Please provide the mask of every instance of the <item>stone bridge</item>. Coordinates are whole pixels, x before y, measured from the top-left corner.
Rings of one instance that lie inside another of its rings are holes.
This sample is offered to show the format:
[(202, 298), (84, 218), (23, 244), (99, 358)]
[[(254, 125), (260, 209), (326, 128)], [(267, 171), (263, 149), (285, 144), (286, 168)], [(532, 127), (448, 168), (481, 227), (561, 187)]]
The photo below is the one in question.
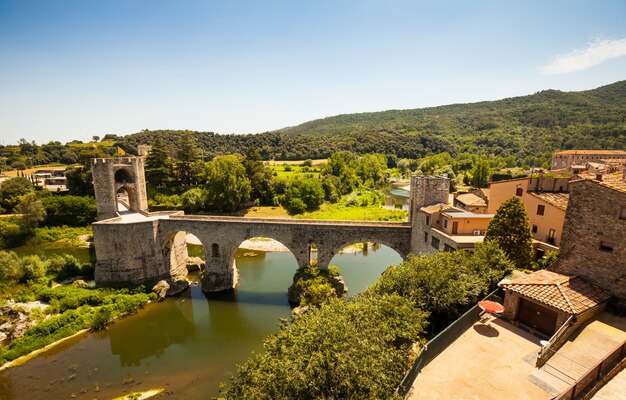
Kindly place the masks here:
[[(257, 237), (271, 238), (281, 243), (293, 253), (300, 267), (311, 262), (311, 247), (316, 246), (318, 253), (317, 262), (320, 268), (327, 268), (333, 257), (343, 248), (354, 243), (375, 242), (388, 246), (405, 258), (416, 247), (415, 242), (423, 236), (423, 227), (415, 218), (419, 207), (443, 200), (447, 202), (448, 179), (432, 177), (413, 177), (411, 183), (411, 209), (408, 223), (287, 219), (272, 219), (186, 215), (182, 212), (148, 212), (143, 173), (143, 159), (139, 158), (122, 159), (92, 159), (94, 186), (100, 221), (93, 224), (93, 234), (97, 261), (95, 275), (97, 284), (122, 284), (147, 282), (186, 273), (187, 250), (186, 237), (189, 232), (197, 237), (203, 245), (206, 264), (202, 279), (203, 290), (207, 292), (231, 289), (237, 285), (235, 254), (242, 241)], [(129, 211), (122, 211), (118, 201), (119, 192), (128, 193)]]

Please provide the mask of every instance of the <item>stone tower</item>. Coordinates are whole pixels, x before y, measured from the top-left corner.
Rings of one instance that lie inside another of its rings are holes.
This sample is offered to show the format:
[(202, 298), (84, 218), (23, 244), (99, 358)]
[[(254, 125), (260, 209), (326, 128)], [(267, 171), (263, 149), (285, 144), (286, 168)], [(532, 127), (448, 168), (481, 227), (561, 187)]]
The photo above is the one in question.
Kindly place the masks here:
[(93, 182), (97, 208), (98, 220), (103, 220), (116, 217), (120, 210), (118, 200), (118, 193), (128, 195), (121, 200), (128, 209), (137, 212), (143, 211), (147, 212), (148, 208), (144, 169), (144, 159), (140, 157), (126, 157), (122, 158), (95, 158), (91, 160), (92, 166)]
[(447, 178), (434, 176), (415, 175), (411, 177), (410, 199), (409, 220), (412, 228), (411, 237), (411, 252), (417, 254), (422, 253), (423, 249), (420, 246), (423, 242), (424, 233), (430, 228), (424, 219), (424, 215), (419, 213), (419, 208), (443, 203), (447, 205), (449, 196), (450, 180)]

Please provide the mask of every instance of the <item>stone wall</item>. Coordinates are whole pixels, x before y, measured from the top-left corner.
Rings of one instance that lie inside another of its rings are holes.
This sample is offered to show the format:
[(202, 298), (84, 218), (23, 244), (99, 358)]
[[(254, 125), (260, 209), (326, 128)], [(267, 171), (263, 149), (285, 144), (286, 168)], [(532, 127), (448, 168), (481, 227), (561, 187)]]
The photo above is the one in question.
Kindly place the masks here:
[[(147, 195), (144, 170), (144, 159), (140, 157), (127, 157), (123, 158), (95, 158), (91, 160), (93, 182), (97, 208), (98, 212), (98, 220), (103, 220), (116, 217), (118, 213), (117, 193), (120, 189), (124, 189), (128, 194), (131, 209), (136, 212), (144, 211), (148, 211)], [(115, 175), (120, 170), (126, 171), (130, 179), (124, 182), (116, 182)]]
[(153, 280), (168, 276), (162, 256), (155, 243), (155, 239), (159, 221), (146, 221), (137, 223), (96, 223), (92, 224), (95, 249), (97, 261), (95, 271), (95, 279), (98, 285), (113, 285), (130, 283), (134, 284)]
[[(570, 183), (570, 198), (565, 218), (564, 229), (561, 241), (561, 258), (551, 269), (557, 272), (579, 276), (622, 299), (626, 299), (626, 219), (620, 219), (620, 214), (626, 205), (626, 193), (609, 188), (597, 182), (588, 180), (582, 180)], [(611, 245), (611, 251), (606, 247)]]
[[(419, 212), (420, 208), (441, 203), (448, 205), (450, 180), (442, 177), (426, 176), (411, 176), (410, 208), (409, 213), (409, 220), (412, 227), (410, 252), (416, 254), (422, 254), (436, 252), (430, 245), (431, 236), (430, 231), (430, 225), (426, 225), (426, 218), (425, 214)], [(426, 234), (429, 238), (425, 241)]]

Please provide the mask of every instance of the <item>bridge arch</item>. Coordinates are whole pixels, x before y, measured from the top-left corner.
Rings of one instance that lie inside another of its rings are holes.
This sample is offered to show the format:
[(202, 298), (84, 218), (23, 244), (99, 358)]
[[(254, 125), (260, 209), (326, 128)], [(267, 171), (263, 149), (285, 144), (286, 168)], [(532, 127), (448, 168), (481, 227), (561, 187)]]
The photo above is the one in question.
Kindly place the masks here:
[[(236, 268), (236, 263), (237, 251), (246, 240), (259, 239), (257, 238), (270, 239), (273, 241), (277, 242), (283, 246), (294, 256), (297, 263), (296, 268), (306, 264), (310, 262), (310, 255), (308, 251), (303, 251), (303, 249), (298, 249), (294, 247), (290, 241), (270, 236), (254, 236), (252, 237), (247, 237), (241, 240), (238, 240), (238, 244), (233, 248), (229, 256), (229, 264)], [(276, 251), (269, 249), (264, 251)]]
[(322, 247), (319, 250), (317, 261), (320, 268), (327, 268), (334, 256), (340, 253), (345, 248), (351, 245), (359, 243), (372, 242), (387, 246), (396, 252), (404, 260), (408, 255), (402, 246), (384, 238), (379, 238), (364, 236), (356, 236), (356, 237), (344, 239)]

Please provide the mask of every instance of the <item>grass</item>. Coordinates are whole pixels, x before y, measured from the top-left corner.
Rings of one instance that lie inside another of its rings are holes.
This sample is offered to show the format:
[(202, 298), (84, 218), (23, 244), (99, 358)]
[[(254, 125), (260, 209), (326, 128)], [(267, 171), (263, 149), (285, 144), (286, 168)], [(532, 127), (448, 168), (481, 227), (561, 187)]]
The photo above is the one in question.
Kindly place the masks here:
[(377, 205), (361, 207), (348, 206), (340, 203), (330, 204), (325, 203), (321, 206), (319, 210), (299, 215), (295, 218), (308, 219), (335, 220), (352, 220), (375, 221), (407, 221), (407, 211), (385, 209)]
[(297, 165), (293, 165), (289, 164), (290, 171), (285, 171), (285, 165), (275, 166), (271, 166), (272, 172), (275, 178), (281, 180), (290, 181), (296, 179), (309, 177), (312, 178), (319, 179), (319, 168), (315, 167), (304, 167)]
[(284, 207), (280, 206), (257, 206), (249, 208), (243, 216), (253, 218), (291, 218), (287, 211)]
[(71, 227), (63, 226), (61, 227), (41, 227), (34, 230), (32, 237), (28, 239), (26, 245), (34, 245), (49, 242), (53, 242), (62, 241), (74, 246), (80, 246), (84, 244), (84, 240), (81, 240), (81, 236), (91, 236), (93, 233), (91, 226), (81, 227)]

